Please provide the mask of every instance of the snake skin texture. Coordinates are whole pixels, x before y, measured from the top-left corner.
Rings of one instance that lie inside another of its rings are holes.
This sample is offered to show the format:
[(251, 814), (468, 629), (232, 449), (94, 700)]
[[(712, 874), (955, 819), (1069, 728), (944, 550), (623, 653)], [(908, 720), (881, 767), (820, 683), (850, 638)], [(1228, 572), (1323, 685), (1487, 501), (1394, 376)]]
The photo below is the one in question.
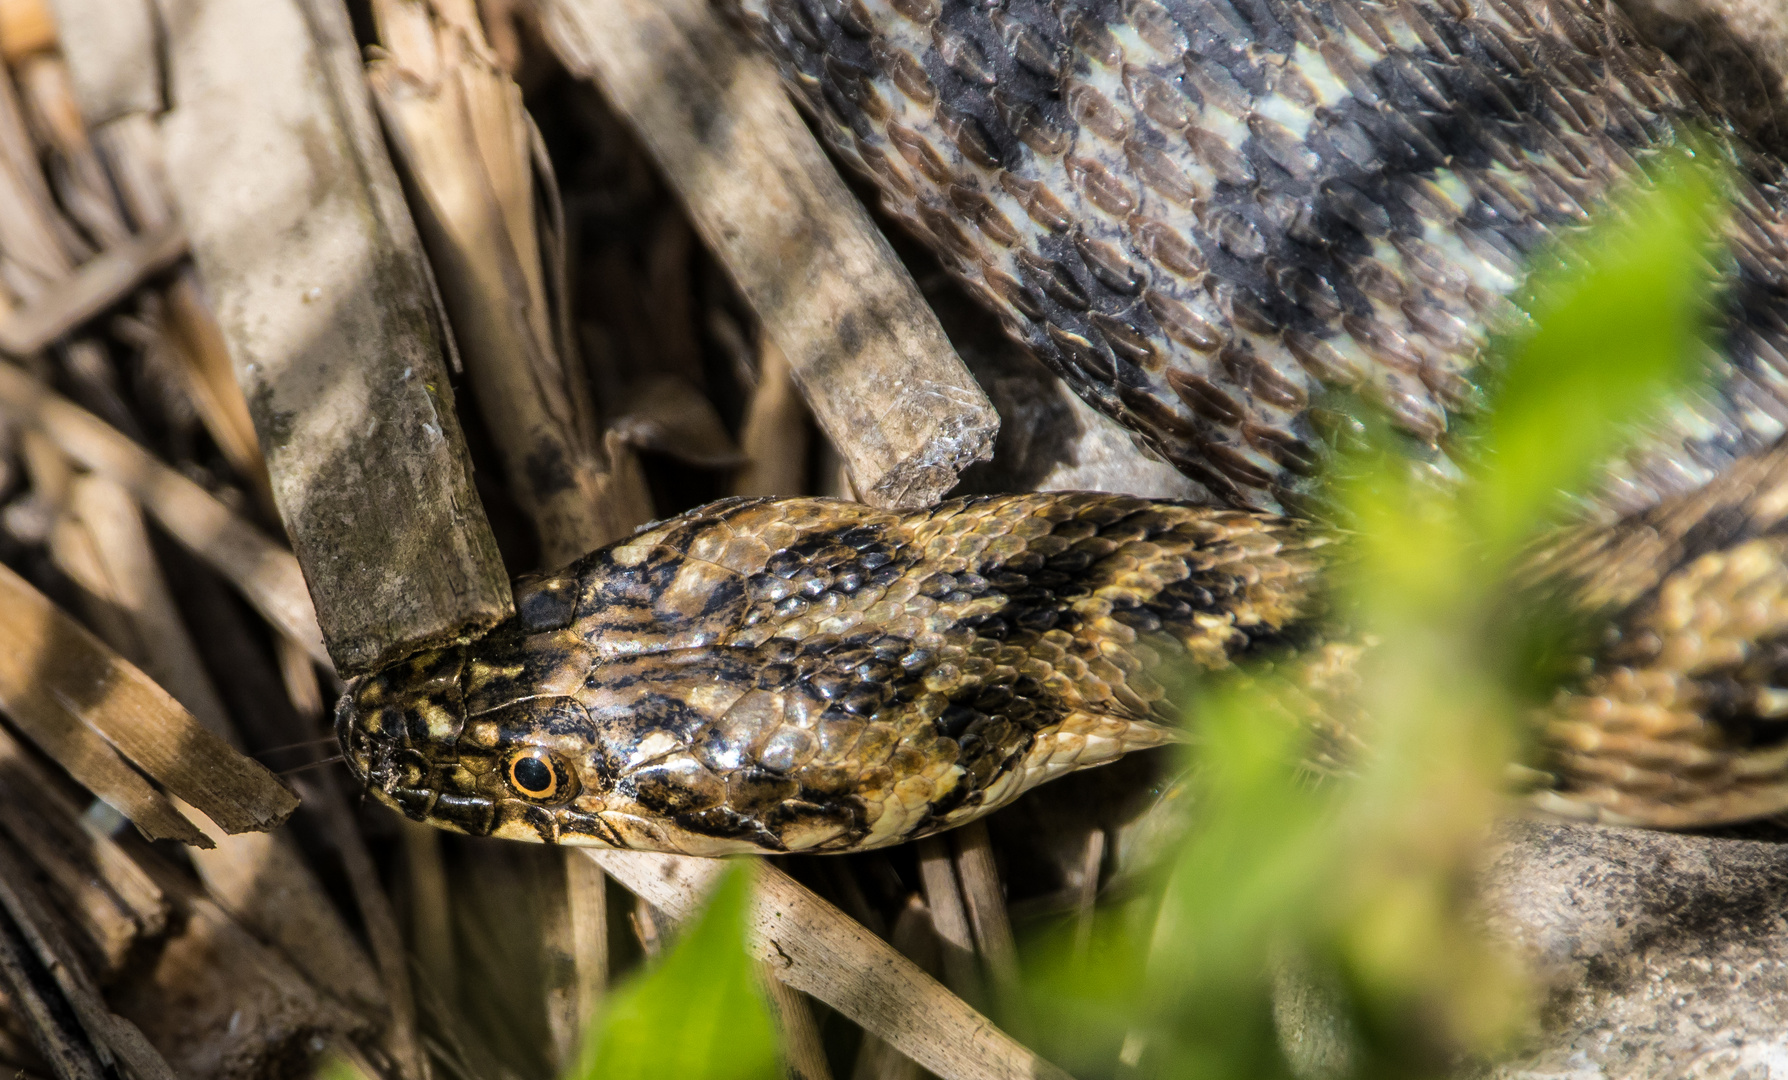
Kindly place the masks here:
[(1740, 462), (1703, 489), (1668, 501), (1609, 527), (1584, 526), (1545, 546), (1524, 570), (1530, 588), (1559, 593), (1574, 610), (1601, 617), (1606, 629), (1590, 669), (1535, 719), (1554, 774), (1554, 787), (1535, 800), (1545, 809), (1618, 823), (1682, 829), (1755, 818), (1788, 811), (1788, 442), (1769, 452)]
[[(924, 836), (989, 812), (1048, 779), (1176, 739), (1172, 680), (1266, 660), (1285, 678), (1286, 704), (1310, 723), (1313, 767), (1343, 771), (1362, 749), (1348, 695), (1367, 645), (1354, 639), (1324, 599), (1326, 572), (1347, 546), (1317, 526), (1274, 515), (1085, 492), (954, 499), (934, 509), (900, 514), (829, 499), (729, 500), (672, 519), (517, 588), (518, 615), (469, 644), (423, 654), (356, 682), (338, 708), (336, 724), (347, 762), (372, 796), (413, 818), (466, 834), (698, 854), (864, 850)], [(1664, 828), (1702, 827), (1788, 811), (1788, 443), (1730, 468), (1710, 485), (1609, 526), (1582, 525), (1539, 548), (1514, 584), (1534, 600), (1550, 592), (1599, 631), (1580, 674), (1534, 715), (1539, 807), (1568, 816)]]
[[(886, 208), (922, 239), (1005, 326), (1082, 394), (1230, 506), (1308, 512), (1314, 472), (1363, 400), (1408, 434), (1412, 452), (1451, 474), (1450, 429), (1477, 407), (1487, 335), (1518, 317), (1511, 303), (1530, 258), (1582, 222), (1649, 159), (1693, 128), (1724, 132), (1671, 61), (1650, 46), (1603, 0), (735, 0), (834, 149), (878, 185)], [(1649, 444), (1611, 468), (1600, 502), (1608, 519), (1702, 485), (1735, 459), (1771, 444), (1788, 423), (1788, 234), (1780, 163), (1734, 142), (1735, 202), (1722, 269), (1726, 282), (1712, 390), (1659, 419)]]
[(731, 500), (685, 514), (517, 588), (518, 615), (472, 644), (423, 654), (358, 682), (339, 706), (336, 725), (348, 762), (373, 796), (413, 818), (470, 834), (689, 853), (863, 850), (914, 839), (990, 811), (1044, 780), (1173, 738), (1165, 673), (1304, 647), (1322, 606), (1317, 589), (1327, 540), (1312, 527), (1281, 517), (1099, 494), (1038, 494), (964, 499), (904, 515), (825, 499)]

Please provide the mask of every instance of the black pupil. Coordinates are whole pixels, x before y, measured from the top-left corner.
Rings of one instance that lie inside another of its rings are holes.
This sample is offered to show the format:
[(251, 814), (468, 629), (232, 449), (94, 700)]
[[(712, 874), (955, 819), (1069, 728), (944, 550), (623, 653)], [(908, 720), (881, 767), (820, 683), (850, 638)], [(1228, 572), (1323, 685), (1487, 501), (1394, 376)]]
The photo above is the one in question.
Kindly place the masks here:
[(537, 794), (550, 790), (553, 785), (553, 777), (551, 767), (537, 757), (524, 757), (517, 760), (512, 767), (512, 778), (520, 789), (527, 792)]

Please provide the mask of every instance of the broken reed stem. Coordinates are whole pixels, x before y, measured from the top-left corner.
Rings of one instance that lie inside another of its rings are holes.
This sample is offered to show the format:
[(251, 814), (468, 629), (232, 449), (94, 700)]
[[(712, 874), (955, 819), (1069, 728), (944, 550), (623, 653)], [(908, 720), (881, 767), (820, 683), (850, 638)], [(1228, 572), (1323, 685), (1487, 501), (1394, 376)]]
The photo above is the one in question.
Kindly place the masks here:
[(609, 488), (615, 482), (587, 419), (593, 411), (572, 399), (582, 381), (570, 378), (551, 316), (536, 226), (530, 130), (517, 85), (496, 66), (474, 18), (433, 3), (378, 0), (373, 9), (387, 53), (369, 65), (368, 75), (385, 127), (414, 192), (414, 209), (480, 410), (502, 457), (511, 490), (533, 520), (547, 568), (559, 566), (627, 532)]
[(239, 754), (201, 726), (168, 693), (58, 609), (10, 569), (0, 565), (0, 608), (10, 614), (0, 625), (0, 708), (35, 742), (74, 777), (138, 825), (152, 839), (169, 838), (205, 848), (211, 841), (125, 763), (126, 758), (229, 832), (264, 831), (284, 820), (297, 807), (297, 799), (261, 765)]
[(367, 937), (389, 1011), (384, 1046), (403, 1080), (425, 1080), (430, 1074), (418, 1029), (408, 959), (396, 917), (360, 831), (343, 798), (329, 776), (310, 776), (294, 781), (305, 797), (305, 803), (338, 855)]

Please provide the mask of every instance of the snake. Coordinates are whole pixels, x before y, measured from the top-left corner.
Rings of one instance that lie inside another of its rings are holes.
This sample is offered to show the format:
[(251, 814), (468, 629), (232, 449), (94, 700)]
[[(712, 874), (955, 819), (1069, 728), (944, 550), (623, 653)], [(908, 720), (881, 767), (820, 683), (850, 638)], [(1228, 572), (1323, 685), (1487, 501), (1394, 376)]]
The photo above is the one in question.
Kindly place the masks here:
[(1366, 407), (1389, 419), (1409, 457), (1442, 478), (1460, 473), (1457, 429), (1483, 406), (1492, 336), (1523, 318), (1518, 302), (1527, 269), (1695, 131), (1723, 133), (1731, 174), (1708, 382), (1647, 421), (1645, 439), (1608, 466), (1579, 522), (1541, 544), (1522, 570), (1605, 628), (1579, 674), (1539, 711), (1543, 808), (1576, 817), (1673, 829), (1712, 825), (1788, 811), (1788, 261), (1780, 163), (1737, 138), (1670, 60), (1640, 40), (1616, 8), (1590, 0), (735, 0), (734, 15), (766, 47), (824, 139), (1002, 326), (1084, 397), (1203, 487), (1186, 503), (1089, 492), (972, 496), (913, 511), (816, 498), (730, 499), (671, 518), (516, 587), (516, 615), (475, 639), (408, 658), (351, 682), (335, 713), (345, 760), (373, 797), (413, 819), (471, 835), (695, 854), (865, 851), (929, 835), (984, 815), (1048, 779), (1182, 738), (1176, 707), (1190, 674), (1272, 663), (1319, 701), (1345, 683), (1362, 647), (1331, 631), (1330, 571), (1346, 546), (1317, 514), (1320, 469)]

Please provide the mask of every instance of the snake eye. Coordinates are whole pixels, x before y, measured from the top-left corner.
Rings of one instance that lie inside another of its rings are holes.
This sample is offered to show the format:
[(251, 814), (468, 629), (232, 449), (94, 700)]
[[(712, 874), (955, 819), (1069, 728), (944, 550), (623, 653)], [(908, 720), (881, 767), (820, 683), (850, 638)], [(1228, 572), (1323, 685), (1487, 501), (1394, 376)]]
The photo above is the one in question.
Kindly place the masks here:
[(537, 748), (526, 748), (515, 753), (508, 760), (506, 775), (510, 787), (524, 797), (537, 801), (556, 801), (569, 797), (573, 792), (574, 783), (570, 773), (565, 766), (555, 755)]

